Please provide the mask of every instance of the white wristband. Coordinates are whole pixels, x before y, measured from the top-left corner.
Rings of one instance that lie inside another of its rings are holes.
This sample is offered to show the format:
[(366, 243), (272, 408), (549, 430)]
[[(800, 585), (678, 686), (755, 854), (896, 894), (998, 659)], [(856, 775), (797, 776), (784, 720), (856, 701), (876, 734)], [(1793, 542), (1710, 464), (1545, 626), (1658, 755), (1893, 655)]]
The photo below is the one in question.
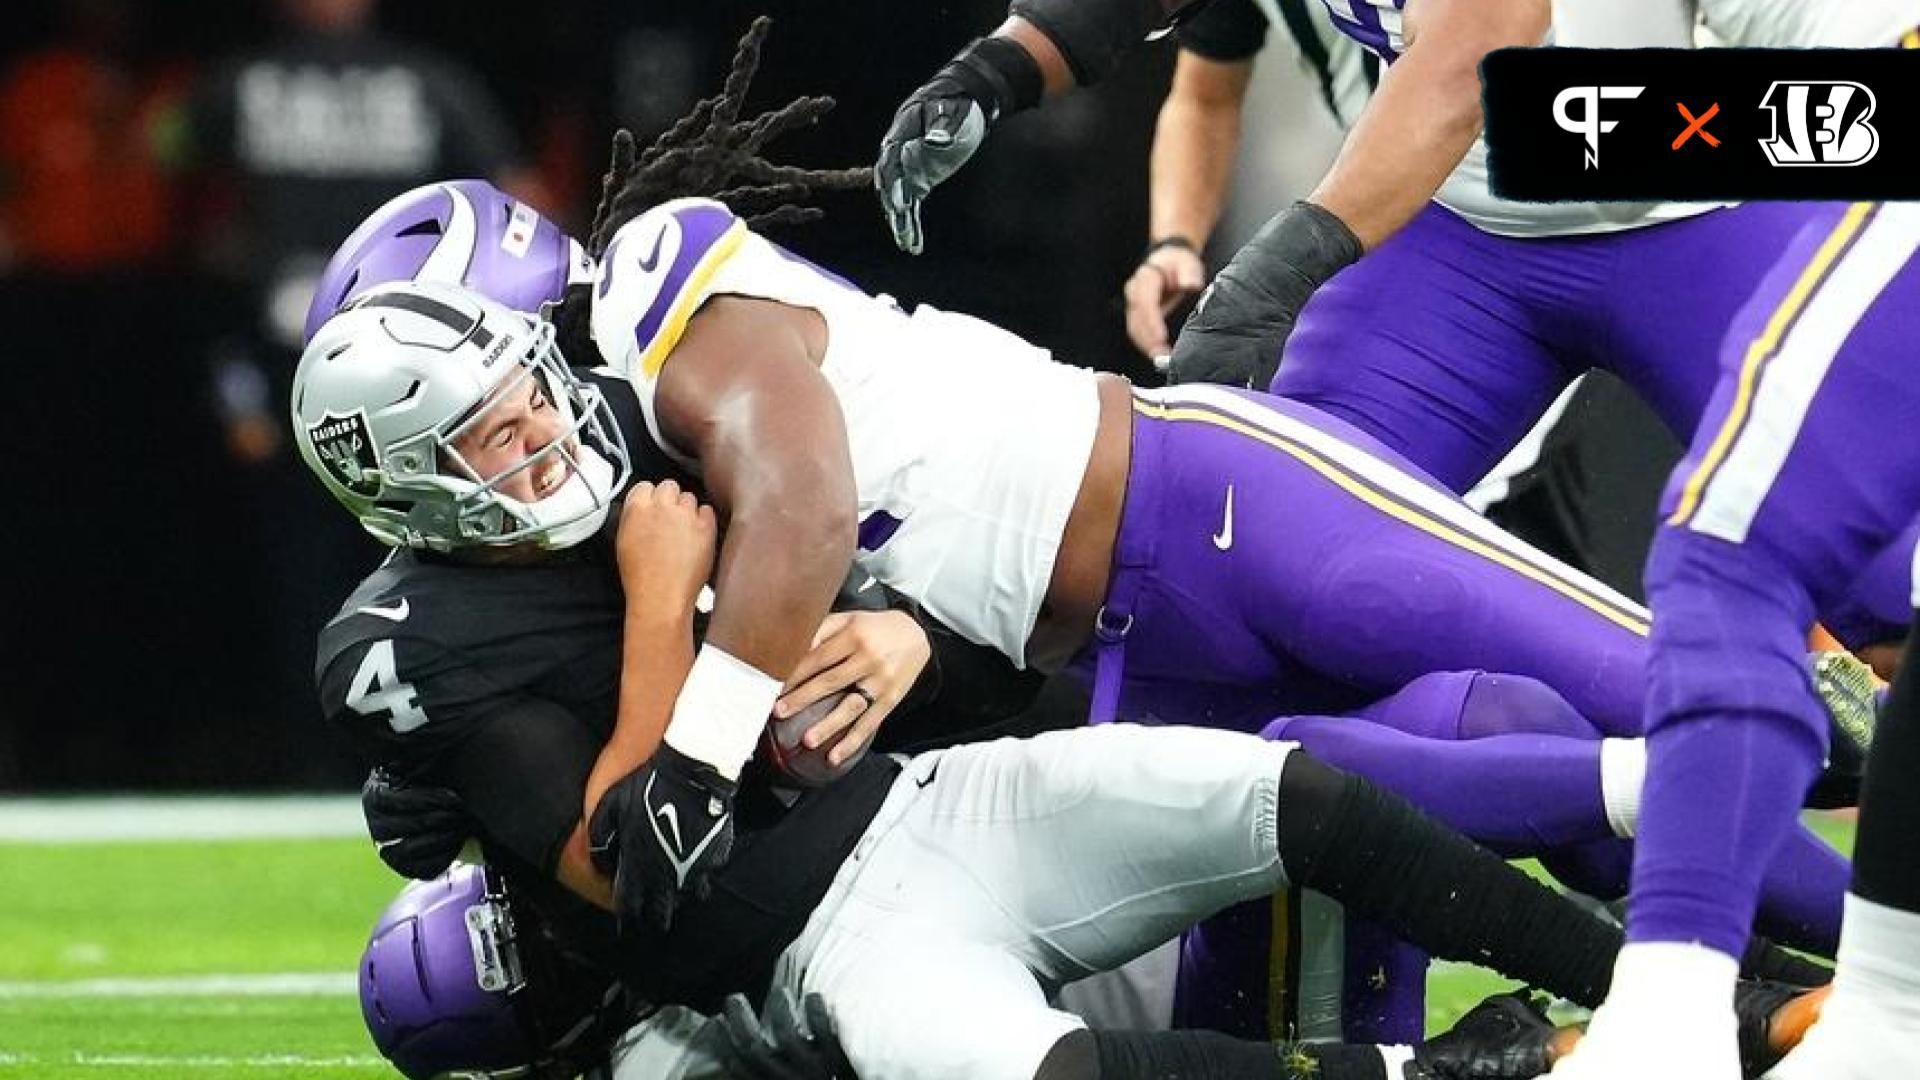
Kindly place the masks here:
[(676, 751), (710, 765), (730, 780), (737, 778), (757, 746), (782, 687), (781, 682), (711, 644), (701, 646), (677, 699), (664, 738)]

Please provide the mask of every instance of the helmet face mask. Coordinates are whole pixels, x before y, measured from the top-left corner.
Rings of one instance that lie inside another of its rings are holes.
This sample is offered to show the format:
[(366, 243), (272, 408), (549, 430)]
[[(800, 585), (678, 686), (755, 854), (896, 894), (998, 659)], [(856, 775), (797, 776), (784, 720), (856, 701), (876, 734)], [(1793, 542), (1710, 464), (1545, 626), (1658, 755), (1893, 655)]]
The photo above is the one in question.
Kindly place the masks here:
[[(330, 492), (377, 538), (390, 545), (444, 551), (529, 544), (556, 549), (578, 543), (599, 528), (631, 472), (624, 440), (600, 390), (574, 376), (554, 343), (553, 328), (457, 287), (402, 282), (368, 292), (318, 329), (294, 378), (294, 433), (303, 457)], [(546, 444), (489, 472), (478, 469), (456, 445), (493, 411), (534, 388), (555, 411), (558, 428)], [(565, 479), (536, 498), (517, 498), (505, 490), (523, 474), (551, 473), (557, 459)]]

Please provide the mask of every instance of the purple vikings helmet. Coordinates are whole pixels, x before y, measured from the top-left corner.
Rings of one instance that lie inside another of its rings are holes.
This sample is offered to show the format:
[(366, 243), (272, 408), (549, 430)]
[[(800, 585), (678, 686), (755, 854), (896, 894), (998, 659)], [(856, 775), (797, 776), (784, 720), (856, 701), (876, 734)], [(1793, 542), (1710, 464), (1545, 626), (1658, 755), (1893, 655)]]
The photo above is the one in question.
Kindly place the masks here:
[(393, 198), (367, 218), (340, 246), (325, 267), (306, 316), (303, 339), (310, 342), (319, 327), (353, 297), (378, 284), (408, 280), (461, 284), (514, 310), (536, 315), (544, 304), (559, 301), (567, 285), (588, 281), (593, 267), (580, 244), (524, 203), (518, 202), (483, 180), (462, 180), (427, 184)]
[(484, 867), (457, 863), (433, 881), (409, 883), (376, 923), (359, 966), (359, 986), (364, 1020), (378, 1050), (404, 1075), (415, 1080), (436, 1077), (514, 1078), (577, 1074), (603, 1061), (613, 1038), (636, 1018), (623, 990), (610, 977), (565, 958), (526, 911), (511, 901), (503, 878)]

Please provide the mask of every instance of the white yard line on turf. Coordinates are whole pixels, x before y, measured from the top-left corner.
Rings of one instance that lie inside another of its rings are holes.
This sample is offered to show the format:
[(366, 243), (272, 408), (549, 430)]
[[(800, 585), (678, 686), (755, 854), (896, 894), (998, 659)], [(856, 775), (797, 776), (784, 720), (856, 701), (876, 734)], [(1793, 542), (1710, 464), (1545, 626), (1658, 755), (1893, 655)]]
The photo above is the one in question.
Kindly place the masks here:
[(366, 834), (356, 797), (349, 795), (320, 796), (137, 796), (0, 799), (0, 843), (70, 843), (128, 841), (192, 841), (253, 839), (364, 838)]
[(354, 971), (262, 974), (224, 974), (193, 976), (115, 977), (59, 981), (24, 981), (0, 982), (0, 999), (47, 999), (78, 998), (212, 996), (256, 997), (287, 996), (346, 995), (357, 992), (357, 977)]

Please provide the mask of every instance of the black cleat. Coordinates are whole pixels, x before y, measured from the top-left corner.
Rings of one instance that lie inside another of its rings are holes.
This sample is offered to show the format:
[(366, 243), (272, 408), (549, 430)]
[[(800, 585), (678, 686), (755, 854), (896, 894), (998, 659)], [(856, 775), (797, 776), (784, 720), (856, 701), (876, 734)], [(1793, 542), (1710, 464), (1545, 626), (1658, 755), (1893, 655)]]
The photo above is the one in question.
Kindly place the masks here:
[(1407, 1080), (1526, 1080), (1546, 1074), (1554, 1059), (1550, 1050), (1559, 1031), (1544, 1014), (1543, 1001), (1523, 992), (1492, 995), (1463, 1016), (1451, 1029), (1416, 1048), (1414, 1065), (1408, 1069)]

